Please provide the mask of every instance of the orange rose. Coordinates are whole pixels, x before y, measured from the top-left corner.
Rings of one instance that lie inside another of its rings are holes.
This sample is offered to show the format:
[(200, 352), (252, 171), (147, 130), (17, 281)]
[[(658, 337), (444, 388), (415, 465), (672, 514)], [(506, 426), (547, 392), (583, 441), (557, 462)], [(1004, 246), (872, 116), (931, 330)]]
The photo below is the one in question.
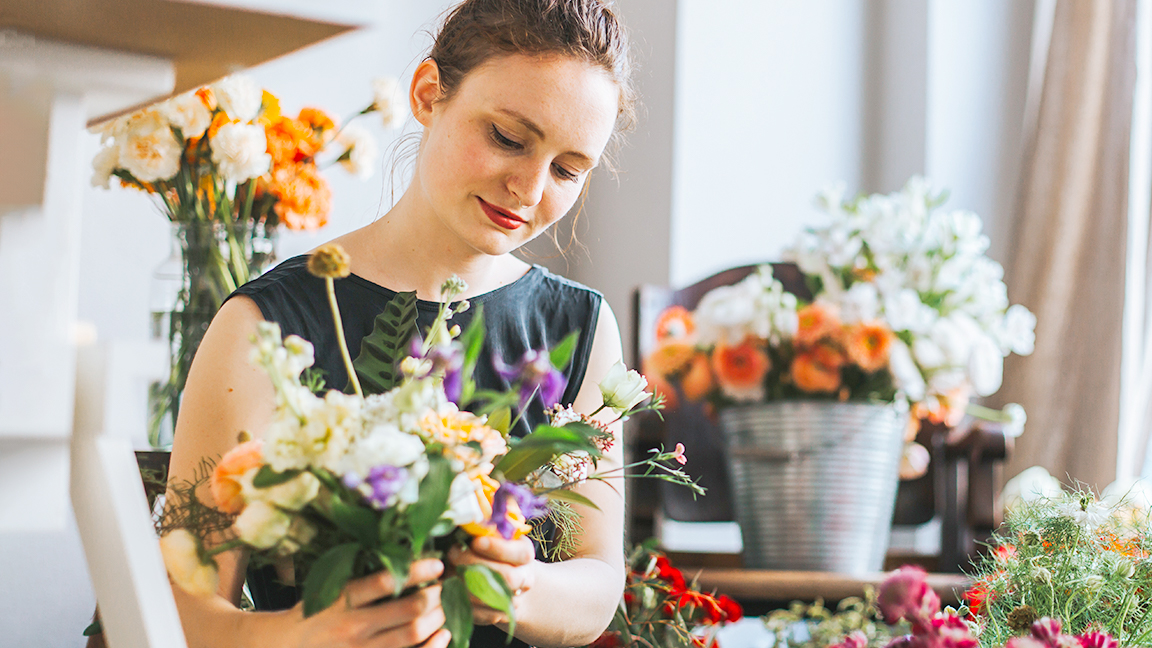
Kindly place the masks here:
[(894, 335), (887, 327), (879, 323), (874, 322), (859, 324), (849, 327), (845, 335), (845, 342), (848, 358), (866, 372), (872, 372), (884, 367), (887, 363)]
[(281, 222), (291, 230), (314, 230), (326, 224), (331, 206), (331, 191), (326, 181), (319, 173), (314, 164), (300, 162), (274, 169), (268, 189), (277, 199), (274, 209)]
[(797, 313), (798, 323), (797, 334), (793, 337), (797, 346), (809, 346), (818, 342), (823, 338), (836, 332), (841, 325), (837, 315), (827, 307), (817, 303), (813, 303), (800, 308)]
[(695, 330), (694, 320), (690, 312), (681, 305), (673, 305), (664, 310), (658, 318), (655, 326), (657, 343), (667, 340), (682, 340), (690, 338)]
[(803, 391), (815, 393), (830, 393), (836, 391), (841, 385), (840, 368), (843, 363), (843, 358), (838, 351), (825, 345), (818, 345), (797, 355), (793, 360), (790, 373), (794, 384)]
[[(272, 159), (273, 169), (289, 166), (307, 157), (301, 149), (301, 143), (306, 141), (309, 136), (311, 129), (304, 123), (288, 117), (278, 116), (267, 120), (265, 127), (265, 132), (269, 154)], [(309, 148), (306, 143), (303, 148)]]
[(680, 378), (680, 384), (682, 392), (687, 399), (694, 401), (704, 398), (712, 389), (714, 385), (714, 381), (709, 361), (706, 355), (698, 352), (689, 363), (684, 373)]
[(761, 347), (749, 338), (740, 344), (732, 346), (721, 343), (716, 346), (712, 355), (712, 366), (718, 382), (725, 393), (739, 400), (757, 400), (763, 395), (763, 379), (771, 367), (771, 361)]
[(251, 470), (259, 468), (263, 463), (261, 441), (254, 439), (236, 446), (226, 454), (215, 468), (208, 484), (217, 508), (228, 514), (237, 514), (243, 510), (245, 503), (241, 493), (241, 478)]
[(693, 346), (674, 339), (670, 339), (659, 344), (655, 350), (644, 360), (643, 371), (644, 375), (655, 374), (666, 376), (672, 376), (684, 370), (687, 365), (698, 353)]

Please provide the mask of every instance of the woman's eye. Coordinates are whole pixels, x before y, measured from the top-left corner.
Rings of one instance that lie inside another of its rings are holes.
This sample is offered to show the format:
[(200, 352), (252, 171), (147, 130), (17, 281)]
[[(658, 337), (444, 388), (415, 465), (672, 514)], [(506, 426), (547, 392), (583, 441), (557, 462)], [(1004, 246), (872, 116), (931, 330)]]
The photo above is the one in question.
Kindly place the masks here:
[(493, 125), (491, 128), (491, 135), (493, 140), (501, 147), (512, 150), (517, 150), (522, 148), (522, 144), (506, 136), (497, 126)]
[(553, 164), (554, 173), (563, 180), (571, 181), (575, 181), (579, 178), (579, 174), (568, 170), (557, 164)]

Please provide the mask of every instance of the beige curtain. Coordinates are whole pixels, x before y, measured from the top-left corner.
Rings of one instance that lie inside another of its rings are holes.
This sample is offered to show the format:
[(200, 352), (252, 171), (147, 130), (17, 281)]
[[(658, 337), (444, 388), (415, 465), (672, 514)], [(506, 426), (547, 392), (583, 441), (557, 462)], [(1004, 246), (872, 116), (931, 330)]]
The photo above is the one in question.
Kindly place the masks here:
[(1115, 477), (1120, 388), (1129, 146), (1135, 67), (1135, 0), (1060, 0), (1056, 5), (1039, 107), (1025, 161), (1011, 257), (1007, 260), (1006, 279), (1012, 301), (1023, 303), (1037, 315), (1036, 350), (1030, 357), (1010, 357), (1006, 363), (1004, 387), (995, 400), (1022, 403), (1028, 413), (1027, 427), (1010, 458), (1005, 475), (1010, 476), (1032, 465), (1040, 465), (1065, 482), (1078, 481), (1101, 489)]

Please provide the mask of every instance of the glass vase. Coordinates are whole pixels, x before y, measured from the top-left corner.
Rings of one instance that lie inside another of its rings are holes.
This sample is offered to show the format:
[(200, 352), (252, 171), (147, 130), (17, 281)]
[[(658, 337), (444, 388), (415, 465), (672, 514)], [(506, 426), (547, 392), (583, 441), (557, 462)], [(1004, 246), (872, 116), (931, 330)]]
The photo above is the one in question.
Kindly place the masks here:
[[(229, 223), (196, 219), (172, 224), (173, 255), (158, 267), (153, 276), (152, 299), (152, 329), (154, 335), (166, 335), (170, 351), (169, 373), (165, 382), (152, 385), (149, 391), (149, 443), (156, 448), (170, 447), (184, 387), (193, 358), (212, 319), (224, 301), (235, 289), (261, 274), (275, 259), (275, 230), (260, 223)], [(170, 300), (166, 311), (159, 310), (166, 299)], [(171, 262), (178, 253), (179, 266)]]

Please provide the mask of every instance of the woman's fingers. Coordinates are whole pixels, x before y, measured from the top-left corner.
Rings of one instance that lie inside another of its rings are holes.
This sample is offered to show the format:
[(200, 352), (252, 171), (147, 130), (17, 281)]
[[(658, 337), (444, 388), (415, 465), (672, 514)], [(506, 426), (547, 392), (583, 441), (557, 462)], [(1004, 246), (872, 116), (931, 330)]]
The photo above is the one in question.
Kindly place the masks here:
[(466, 565), (481, 564), (485, 565), (502, 576), (509, 587), (513, 592), (522, 594), (530, 589), (534, 583), (534, 571), (530, 568), (530, 563), (520, 564), (512, 564), (487, 558), (474, 551), (460, 548), (453, 548), (449, 553), (449, 560), (455, 565), (462, 566)]
[[(348, 606), (355, 608), (370, 604), (381, 599), (392, 596), (395, 592), (395, 581), (389, 572), (383, 571), (348, 582), (345, 590)], [(406, 587), (435, 580), (442, 575), (444, 567), (441, 561), (433, 559), (428, 559), (414, 562), (410, 569)]]
[(515, 540), (508, 540), (498, 537), (482, 537), (474, 539), (470, 547), (473, 552), (482, 557), (497, 562), (501, 562), (513, 565), (524, 565), (530, 563), (535, 557), (535, 551), (533, 543), (526, 537)]
[(365, 645), (371, 648), (405, 648), (413, 646), (419, 646), (427, 641), (429, 646), (437, 645), (441, 647), (448, 644), (439, 635), (447, 632), (441, 630), (446, 620), (443, 609), (437, 606), (416, 617), (410, 617), (406, 623), (388, 628), (374, 635)]

